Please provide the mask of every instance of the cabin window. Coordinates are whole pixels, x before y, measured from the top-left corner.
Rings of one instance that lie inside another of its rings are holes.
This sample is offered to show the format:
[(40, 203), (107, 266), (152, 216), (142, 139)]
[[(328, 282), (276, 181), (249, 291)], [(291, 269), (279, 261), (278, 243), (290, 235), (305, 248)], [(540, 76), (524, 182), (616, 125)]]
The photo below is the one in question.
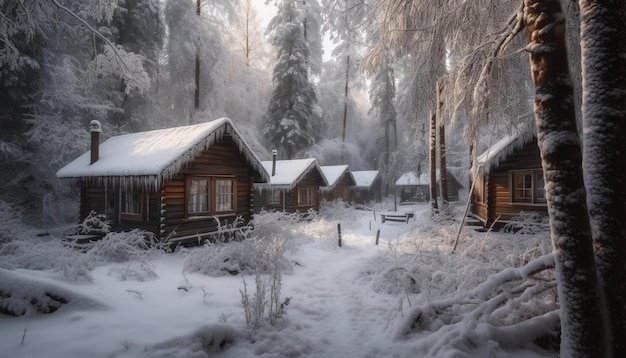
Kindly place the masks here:
[(230, 179), (215, 179), (216, 193), (216, 211), (219, 212), (234, 211), (234, 180)]
[(142, 209), (142, 191), (136, 189), (130, 188), (121, 191), (121, 212), (126, 218), (137, 219), (141, 219)]
[(298, 196), (298, 203), (301, 205), (313, 205), (313, 191), (312, 187), (308, 186), (306, 187), (302, 187), (299, 189)]
[(512, 202), (527, 203), (541, 203), (546, 202), (544, 185), (543, 172), (540, 170), (529, 170), (527, 171), (514, 171), (511, 176), (512, 182)]
[(279, 190), (273, 190), (268, 194), (269, 198), (268, 197), (268, 202), (272, 204), (280, 204), (281, 202), (281, 191)]
[(196, 217), (233, 212), (236, 210), (236, 181), (234, 178), (218, 177), (187, 177), (186, 182), (186, 213), (187, 217)]
[(188, 205), (187, 210), (190, 215), (209, 214), (209, 188), (210, 190), (209, 182), (210, 184), (209, 178), (188, 178), (187, 182), (188, 186)]

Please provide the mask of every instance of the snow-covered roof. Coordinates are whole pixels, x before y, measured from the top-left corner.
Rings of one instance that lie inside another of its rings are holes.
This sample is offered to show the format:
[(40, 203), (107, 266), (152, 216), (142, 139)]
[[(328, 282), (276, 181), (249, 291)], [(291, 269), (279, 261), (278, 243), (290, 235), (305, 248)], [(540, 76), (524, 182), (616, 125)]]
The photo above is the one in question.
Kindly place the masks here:
[(533, 136), (513, 135), (509, 135), (504, 137), (487, 149), (487, 150), (477, 157), (477, 163), (479, 167), (484, 167), (488, 172), (491, 167), (497, 166), (500, 162), (504, 160), (514, 151), (520, 148), (535, 138)]
[[(415, 172), (408, 172), (401, 175), (397, 180), (395, 184), (397, 186), (423, 185), (426, 185), (430, 183), (430, 179), (428, 173), (423, 173), (418, 177)], [(438, 178), (439, 176), (439, 172), (437, 172)]]
[(302, 178), (303, 178), (312, 170), (318, 170), (326, 185), (327, 181), (317, 161), (313, 158), (308, 158), (306, 159), (284, 160), (277, 160), (275, 175), (271, 175), (273, 165), (273, 161), (265, 161), (261, 162), (262, 165), (267, 172), (270, 173), (269, 180), (265, 183), (255, 184), (255, 187), (259, 189), (266, 189), (270, 188), (275, 189), (285, 189), (290, 190), (294, 188)]
[(327, 186), (321, 188), (321, 190), (332, 190), (342, 177), (345, 174), (349, 175), (352, 180), (355, 181), (354, 178), (349, 170), (348, 165), (335, 165), (333, 166), (322, 166), (320, 167), (326, 178), (328, 182)]
[(269, 176), (257, 156), (243, 139), (234, 126), (231, 120), (226, 117), (212, 121), (193, 125), (113, 136), (99, 145), (99, 159), (90, 165), (90, 151), (83, 154), (57, 172), (57, 178), (74, 178), (91, 179), (107, 183), (123, 185), (132, 184), (155, 188), (159, 187), (162, 182), (168, 180), (185, 166), (189, 164), (196, 156), (227, 134), (231, 135), (239, 150), (265, 181), (269, 181)]
[(370, 188), (379, 175), (379, 171), (374, 170), (370, 171), (352, 171), (352, 174), (355, 180), (357, 188)]

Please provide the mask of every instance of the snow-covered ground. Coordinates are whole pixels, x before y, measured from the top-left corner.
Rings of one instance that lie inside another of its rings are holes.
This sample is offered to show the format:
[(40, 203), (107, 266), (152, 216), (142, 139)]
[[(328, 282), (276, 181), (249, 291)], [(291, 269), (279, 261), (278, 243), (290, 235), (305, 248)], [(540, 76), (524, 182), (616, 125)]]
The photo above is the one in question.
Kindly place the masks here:
[[(433, 222), (427, 203), (399, 208), (416, 214), (409, 224), (393, 222), (381, 224), (377, 212), (330, 207), (312, 220), (297, 223), (271, 222), (276, 214), (261, 217), (268, 220), (258, 225), (260, 231), (276, 230), (281, 236), (285, 271), (280, 277), (280, 303), (288, 302), (283, 313), (272, 325), (264, 319), (257, 329), (247, 324), (242, 298), (244, 284), (249, 299), (253, 300), (256, 289), (254, 271), (238, 266), (245, 274), (231, 275), (204, 262), (216, 259), (209, 250), (218, 248), (195, 248), (98, 265), (84, 276), (91, 280), (68, 280), (68, 272), (78, 272), (71, 268), (31, 270), (9, 260), (0, 265), (11, 269), (0, 269), (0, 302), (10, 302), (7, 291), (40, 297), (52, 292), (52, 297), (65, 296), (68, 302), (51, 314), (28, 314), (18, 317), (0, 315), (0, 357), (57, 357), (61, 358), (108, 357), (392, 357), (446, 356), (511, 357), (556, 357), (556, 353), (525, 345), (507, 347), (471, 330), (481, 330), (475, 321), (454, 319), (447, 325), (431, 323), (432, 329), (410, 335), (405, 332), (414, 307), (427, 307), (431, 300), (456, 297), (476, 287), (488, 277), (507, 267), (516, 266), (550, 251), (547, 234), (521, 236), (478, 232), (464, 227), (457, 253), (451, 253), (462, 207), (452, 207), (457, 221)], [(543, 299), (520, 311), (542, 310), (539, 314), (550, 311), (550, 303)], [(17, 249), (14, 260), (42, 260)], [(271, 276), (266, 273), (260, 277), (269, 290)], [(337, 224), (341, 224), (342, 248), (338, 247)], [(221, 260), (225, 267), (236, 268), (236, 262)], [(380, 229), (380, 243), (375, 245), (376, 232)], [(80, 253), (75, 253), (69, 260), (80, 260)], [(266, 301), (270, 302), (270, 292), (266, 291)], [(463, 312), (459, 307), (457, 315), (462, 318)]]

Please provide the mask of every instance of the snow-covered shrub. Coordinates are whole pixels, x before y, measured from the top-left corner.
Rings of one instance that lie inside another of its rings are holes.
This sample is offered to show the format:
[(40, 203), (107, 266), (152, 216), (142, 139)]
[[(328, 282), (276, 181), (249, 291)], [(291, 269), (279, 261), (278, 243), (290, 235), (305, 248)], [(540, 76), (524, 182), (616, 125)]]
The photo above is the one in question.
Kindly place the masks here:
[(146, 237), (152, 234), (141, 229), (134, 229), (128, 232), (116, 232), (108, 233), (103, 239), (95, 241), (94, 246), (88, 251), (91, 255), (103, 262), (125, 262), (135, 258), (144, 257), (149, 249)]
[(111, 227), (107, 220), (105, 214), (98, 214), (92, 210), (79, 226), (79, 234), (83, 234), (103, 236), (110, 232)]
[(547, 215), (537, 212), (520, 212), (518, 215), (510, 219), (503, 229), (504, 232), (513, 233), (521, 235), (541, 235), (549, 232), (549, 218)]
[[(269, 273), (271, 270), (271, 262), (278, 261), (282, 270), (290, 270), (291, 266), (289, 262), (284, 256), (288, 239), (252, 237), (242, 241), (226, 243), (207, 243), (202, 247), (193, 249), (185, 261), (183, 269), (184, 272), (197, 272), (211, 276), (236, 275), (241, 273), (248, 274), (254, 274), (257, 270), (263, 273)], [(276, 250), (272, 249), (277, 242), (281, 250)]]
[(2, 244), (16, 239), (20, 239), (24, 237), (25, 226), (22, 221), (22, 212), (13, 208), (10, 204), (0, 200), (0, 244)]
[(84, 253), (66, 246), (59, 240), (54, 239), (45, 241), (37, 238), (30, 238), (11, 242), (5, 244), (0, 247), (0, 267), (10, 269), (51, 270), (62, 272), (64, 277), (71, 281), (87, 281), (91, 280), (90, 273), (98, 264)]

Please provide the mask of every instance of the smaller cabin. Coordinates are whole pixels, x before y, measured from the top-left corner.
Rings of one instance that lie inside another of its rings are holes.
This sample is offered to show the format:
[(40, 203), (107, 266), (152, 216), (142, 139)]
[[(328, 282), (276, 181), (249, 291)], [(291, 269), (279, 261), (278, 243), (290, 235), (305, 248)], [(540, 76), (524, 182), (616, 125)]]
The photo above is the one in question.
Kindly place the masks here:
[(57, 177), (75, 185), (80, 194), (80, 221), (84, 220), (92, 211), (105, 215), (113, 230), (121, 231), (139, 228), (152, 232), (158, 237), (169, 242), (200, 241), (209, 237), (219, 230), (246, 224), (250, 221), (253, 209), (253, 182), (268, 182), (269, 176), (256, 156), (227, 117), (212, 121), (193, 125), (114, 136), (100, 144), (100, 123), (92, 121), (91, 150), (80, 156), (57, 172)]
[(366, 205), (372, 202), (382, 202), (382, 180), (379, 171), (375, 170), (370, 170), (368, 171), (353, 171), (352, 174), (356, 183), (352, 188), (352, 198), (355, 203)]
[(268, 182), (255, 184), (255, 213), (264, 210), (274, 210), (286, 212), (298, 212), (303, 213), (309, 210), (319, 210), (320, 198), (320, 187), (329, 185), (317, 161), (314, 158), (290, 160), (276, 160), (276, 153), (271, 161), (263, 161), (262, 164), (266, 171), (270, 174)]
[(351, 188), (357, 184), (352, 174), (347, 165), (336, 165), (334, 166), (321, 166), (321, 169), (328, 182), (328, 185), (320, 187), (320, 192), (323, 200), (329, 201), (340, 200), (346, 202), (350, 202), (352, 197)]
[[(419, 176), (414, 172), (407, 172), (399, 177), (395, 184), (397, 194), (399, 195), (400, 203), (423, 202), (430, 200), (430, 173), (423, 173)], [(459, 193), (464, 187), (455, 175), (449, 170), (449, 169), (445, 170), (447, 174), (446, 178), (447, 182), (448, 201), (459, 201)], [(439, 169), (437, 169), (436, 174), (437, 195), (440, 196), (441, 177), (441, 173)]]
[(473, 176), (475, 180), (473, 192), (471, 198), (472, 202), (471, 215), (482, 222), (485, 227), (500, 226), (507, 224), (512, 218), (517, 216), (522, 212), (533, 212), (547, 215), (547, 204), (545, 195), (544, 182), (539, 149), (534, 136), (507, 136), (499, 141), (478, 157)]

